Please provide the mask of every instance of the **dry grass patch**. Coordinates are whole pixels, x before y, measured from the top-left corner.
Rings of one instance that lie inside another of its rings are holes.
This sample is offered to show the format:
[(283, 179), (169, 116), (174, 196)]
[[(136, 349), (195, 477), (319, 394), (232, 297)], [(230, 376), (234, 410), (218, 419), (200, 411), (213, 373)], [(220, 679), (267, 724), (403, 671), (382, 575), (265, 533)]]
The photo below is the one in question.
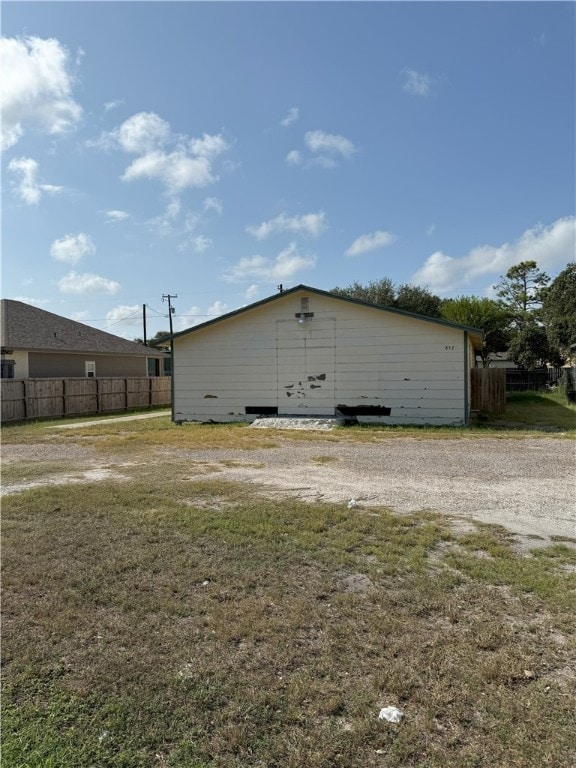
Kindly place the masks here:
[[(152, 475), (125, 483), (43, 488), (4, 501), (4, 679), (3, 736), (5, 765), (25, 768), (96, 766), (110, 767), (231, 768), (286, 766), (293, 768), (524, 766), (569, 767), (576, 761), (572, 729), (574, 576), (563, 569), (573, 561), (571, 551), (560, 544), (520, 558), (503, 532), (485, 527), (459, 535), (441, 517), (429, 514), (399, 517), (383, 509), (349, 510), (346, 506), (266, 500), (245, 486), (195, 479), (177, 483), (158, 467)], [(393, 703), (406, 713), (400, 726), (378, 721), (379, 709)]]
[(314, 456), (310, 459), (313, 463), (321, 465), (336, 462), (340, 460), (338, 456), (322, 455), (317, 455), (319, 456)]

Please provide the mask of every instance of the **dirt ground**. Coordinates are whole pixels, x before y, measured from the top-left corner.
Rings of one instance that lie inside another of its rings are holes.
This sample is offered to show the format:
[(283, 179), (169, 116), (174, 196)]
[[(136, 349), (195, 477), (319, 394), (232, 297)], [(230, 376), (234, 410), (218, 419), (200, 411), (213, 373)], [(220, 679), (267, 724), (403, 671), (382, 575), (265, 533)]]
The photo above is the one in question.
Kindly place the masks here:
[[(252, 483), (273, 497), (295, 497), (312, 501), (356, 502), (358, 506), (387, 506), (400, 513), (426, 509), (440, 512), (458, 518), (500, 524), (532, 543), (548, 543), (551, 536), (576, 539), (576, 445), (573, 441), (542, 437), (514, 439), (500, 438), (438, 440), (406, 438), (383, 440), (377, 444), (294, 440), (284, 431), (277, 447), (252, 451), (226, 449), (194, 450), (171, 449), (167, 460), (184, 459), (204, 466), (203, 478), (213, 477)], [(57, 475), (44, 481), (3, 486), (3, 494), (18, 492), (36, 484), (76, 482), (120, 481), (124, 479), (121, 465), (103, 470), (98, 457), (88, 445), (46, 446), (4, 445), (3, 462), (69, 459), (72, 472), (68, 475)], [(130, 463), (139, 462), (136, 455)]]
[[(401, 513), (425, 509), (460, 517), (499, 524), (522, 536), (548, 538), (552, 536), (576, 538), (576, 447), (573, 441), (546, 439), (419, 440), (407, 438), (382, 442), (377, 445), (344, 443), (290, 443), (279, 449), (250, 452), (250, 465), (224, 468), (218, 476), (256, 483), (274, 494), (291, 494), (303, 499), (326, 501), (354, 501), (361, 506), (387, 506)], [(202, 452), (194, 452), (194, 459), (202, 460)], [(226, 459), (243, 457), (226, 452)], [(213, 462), (217, 458), (211, 450), (210, 457)]]

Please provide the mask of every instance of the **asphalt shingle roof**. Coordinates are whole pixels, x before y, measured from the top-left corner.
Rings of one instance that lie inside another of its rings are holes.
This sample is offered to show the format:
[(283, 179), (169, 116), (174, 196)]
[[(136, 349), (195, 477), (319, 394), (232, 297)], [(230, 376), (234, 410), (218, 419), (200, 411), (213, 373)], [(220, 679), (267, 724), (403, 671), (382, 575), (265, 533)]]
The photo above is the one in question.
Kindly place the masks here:
[(3, 299), (1, 303), (1, 348), (59, 352), (78, 352), (132, 356), (165, 357), (166, 353), (91, 327), (24, 303), (19, 301)]

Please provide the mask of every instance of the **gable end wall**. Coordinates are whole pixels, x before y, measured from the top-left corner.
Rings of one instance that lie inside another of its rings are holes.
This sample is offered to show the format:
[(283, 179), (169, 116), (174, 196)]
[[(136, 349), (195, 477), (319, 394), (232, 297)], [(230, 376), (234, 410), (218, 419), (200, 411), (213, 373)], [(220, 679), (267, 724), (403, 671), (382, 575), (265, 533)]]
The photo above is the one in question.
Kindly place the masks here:
[[(360, 418), (391, 424), (464, 424), (466, 419), (468, 377), (465, 348), (468, 343), (463, 330), (312, 294), (303, 291), (174, 339), (174, 394), (173, 417), (175, 421), (249, 421), (256, 417), (245, 413), (245, 406), (278, 407), (279, 413), (333, 415), (338, 404), (353, 406), (375, 405), (390, 408), (390, 416)], [(301, 325), (295, 316), (301, 309), (301, 297), (309, 297), (309, 311), (315, 314)], [(475, 357), (468, 353), (468, 366)]]

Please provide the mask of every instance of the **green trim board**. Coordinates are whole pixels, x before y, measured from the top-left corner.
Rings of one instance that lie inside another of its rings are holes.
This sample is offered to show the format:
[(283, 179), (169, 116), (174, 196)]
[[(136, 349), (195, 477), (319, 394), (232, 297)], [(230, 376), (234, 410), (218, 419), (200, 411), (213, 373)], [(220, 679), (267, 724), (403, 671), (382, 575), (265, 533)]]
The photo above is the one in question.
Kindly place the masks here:
[(420, 320), (455, 329), (463, 330), (469, 334), (475, 349), (482, 349), (483, 330), (477, 328), (460, 325), (438, 318), (434, 318), (382, 305), (375, 304), (358, 299), (340, 295), (302, 284), (296, 286), (215, 318), (194, 326), (167, 337), (172, 340), (191, 333), (195, 333), (205, 328), (227, 320), (275, 301), (282, 299), (299, 291), (304, 291), (326, 297), (402, 316)]
[(468, 366), (469, 361), (468, 342), (469, 338), (468, 331), (464, 331), (464, 422), (467, 426), (469, 419), (469, 398), (470, 372)]

